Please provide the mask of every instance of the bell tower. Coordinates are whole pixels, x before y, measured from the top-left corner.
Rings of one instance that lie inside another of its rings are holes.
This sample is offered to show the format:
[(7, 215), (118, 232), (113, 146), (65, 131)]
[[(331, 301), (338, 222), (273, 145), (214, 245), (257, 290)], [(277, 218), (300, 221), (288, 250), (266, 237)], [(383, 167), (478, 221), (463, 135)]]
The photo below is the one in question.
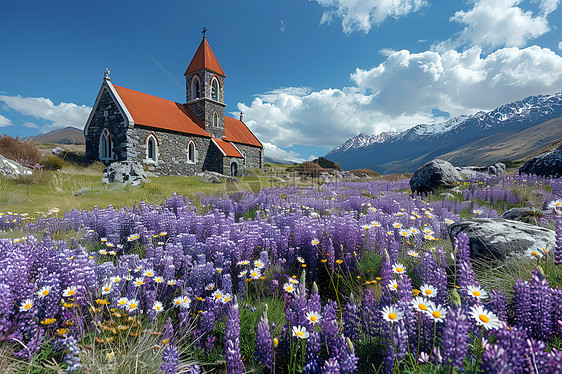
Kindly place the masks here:
[(206, 39), (205, 35), (206, 29), (203, 29), (203, 39), (189, 65), (185, 73), (186, 81), (186, 104), (189, 108), (205, 126), (205, 130), (216, 138), (222, 138), (225, 134), (225, 114), (224, 93), (224, 84), (225, 74), (217, 60)]

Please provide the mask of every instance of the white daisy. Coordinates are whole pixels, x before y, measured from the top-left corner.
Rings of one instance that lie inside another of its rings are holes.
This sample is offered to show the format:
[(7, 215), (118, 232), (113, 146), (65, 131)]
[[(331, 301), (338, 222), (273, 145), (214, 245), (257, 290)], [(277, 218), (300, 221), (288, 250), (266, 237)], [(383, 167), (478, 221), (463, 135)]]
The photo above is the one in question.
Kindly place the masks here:
[(391, 280), (388, 285), (387, 287), (391, 290), (394, 291), (398, 289), (398, 284), (396, 280)]
[(394, 228), (399, 229), (402, 227), (402, 224), (398, 222), (394, 222), (392, 225)]
[(138, 308), (139, 304), (138, 300), (134, 299), (130, 299), (126, 305), (127, 310), (130, 311), (134, 311)]
[(136, 278), (134, 283), (135, 287), (139, 287), (143, 285), (144, 283), (144, 278), (140, 277), (139, 277), (137, 278)]
[(117, 300), (117, 306), (120, 307), (125, 307), (128, 303), (129, 302), (128, 298), (124, 297), (122, 297)]
[(314, 325), (315, 324), (319, 323), (319, 322), (321, 319), (321, 317), (319, 313), (315, 311), (309, 311), (311, 312), (307, 312), (305, 316), (308, 321)]
[(153, 306), (152, 309), (158, 313), (164, 311), (163, 305), (162, 302), (158, 301), (155, 301)]
[(252, 279), (259, 279), (261, 275), (261, 272), (259, 268), (253, 268), (249, 274)]
[(319, 244), (319, 240), (315, 238), (311, 241), (311, 243), (314, 247), (315, 246)]
[(392, 268), (394, 273), (397, 274), (401, 274), (405, 273), (406, 270), (403, 264), (399, 263), (395, 263)]
[(177, 281), (174, 279), (172, 279), (168, 281), (167, 284), (171, 286), (173, 286), (177, 284)]
[(299, 339), (307, 339), (309, 336), (309, 334), (305, 327), (300, 325), (298, 326), (293, 326), (292, 331), (292, 335), (293, 337), (297, 337)]
[(487, 296), (487, 292), (484, 290), (479, 286), (470, 285), (467, 287), (467, 291), (468, 295), (473, 297), (477, 299), (485, 299)]
[(262, 268), (266, 265), (260, 261), (262, 260), (257, 260), (255, 261), (254, 262), (254, 266), (261, 269)]
[(430, 308), (431, 307), (432, 307), (433, 302), (420, 296), (416, 297), (412, 300), (412, 305), (415, 310), (418, 311), (422, 312), (427, 313)]
[(385, 306), (381, 312), (385, 321), (392, 323), (393, 323), (397, 322), (402, 319), (403, 315), (403, 313), (400, 309), (393, 305), (391, 306)]
[(67, 287), (63, 292), (63, 297), (71, 297), (76, 293), (77, 289), (77, 287), (75, 286), (69, 286), (71, 287)]
[(215, 287), (215, 283), (209, 283), (205, 288), (205, 289), (210, 291), (214, 289)]
[(230, 301), (232, 297), (229, 293), (225, 293), (225, 295), (224, 293), (221, 299), (221, 302), (224, 304)]
[(289, 293), (293, 293), (295, 291), (295, 287), (291, 284), (289, 283), (285, 283), (283, 287), (285, 291)]
[(420, 291), (423, 296), (433, 298), (437, 294), (437, 290), (431, 285), (427, 284), (425, 284), (421, 286)]
[(558, 199), (560, 200), (555, 200), (550, 202), (547, 207), (550, 209), (562, 210), (562, 200)]
[(533, 246), (527, 249), (525, 253), (525, 255), (533, 259), (541, 259), (546, 252), (546, 248), (542, 249), (535, 245), (533, 245)]
[(445, 318), (448, 310), (441, 305), (437, 305), (433, 303), (430, 303), (432, 304), (428, 306), (428, 315), (436, 322), (443, 322)]
[(502, 325), (498, 317), (493, 313), (484, 309), (482, 305), (478, 305), (470, 308), (470, 316), (475, 319), (478, 325), (483, 326), (486, 330), (499, 329)]
[(20, 306), (19, 310), (22, 312), (24, 312), (30, 310), (33, 306), (33, 301), (30, 299), (25, 299)]
[(211, 296), (215, 301), (220, 299), (224, 296), (223, 295), (222, 291), (217, 289)]
[(103, 295), (110, 293), (112, 290), (112, 284), (110, 283), (105, 284), (102, 288), (102, 294), (105, 294)]
[(142, 274), (146, 277), (154, 277), (155, 275), (154, 271), (152, 269), (148, 269)]

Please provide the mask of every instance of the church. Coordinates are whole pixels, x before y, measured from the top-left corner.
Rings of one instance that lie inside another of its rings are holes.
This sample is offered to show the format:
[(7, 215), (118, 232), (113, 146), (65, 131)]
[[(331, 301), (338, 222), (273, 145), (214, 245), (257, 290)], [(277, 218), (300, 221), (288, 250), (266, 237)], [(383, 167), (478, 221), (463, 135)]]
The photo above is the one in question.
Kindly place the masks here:
[(242, 121), (242, 113), (239, 119), (226, 116), (224, 98), (225, 74), (204, 36), (184, 75), (186, 79), (186, 103), (178, 103), (112, 84), (107, 68), (100, 89), (84, 130), (87, 159), (93, 161), (100, 161), (106, 164), (118, 161), (133, 161), (142, 164), (146, 170), (154, 175), (182, 175), (189, 176), (202, 171), (212, 171), (227, 175), (238, 176), (244, 174), (246, 168), (263, 168), (263, 145)]

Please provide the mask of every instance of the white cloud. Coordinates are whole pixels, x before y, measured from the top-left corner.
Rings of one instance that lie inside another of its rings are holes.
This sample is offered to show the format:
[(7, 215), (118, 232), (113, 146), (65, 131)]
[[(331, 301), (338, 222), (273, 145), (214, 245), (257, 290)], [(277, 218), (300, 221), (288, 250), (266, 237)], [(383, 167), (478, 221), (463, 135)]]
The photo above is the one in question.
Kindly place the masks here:
[(293, 151), (287, 151), (282, 149), (271, 143), (264, 142), (264, 156), (280, 160), (296, 162), (301, 163), (308, 160), (303, 158), (297, 153)]
[(558, 47), (561, 51), (562, 49), (562, 42), (559, 42)]
[(5, 127), (13, 125), (12, 121), (8, 118), (4, 116), (0, 115), (0, 127)]
[(79, 128), (83, 128), (88, 118), (91, 108), (85, 105), (79, 105), (72, 103), (66, 103), (62, 102), (56, 106), (49, 98), (39, 97), (23, 97), (19, 95), (15, 96), (0, 95), (0, 102), (2, 102), (8, 107), (24, 115), (32, 116), (36, 118), (46, 120), (52, 123), (43, 127), (43, 130), (51, 130), (56, 128), (60, 128), (68, 126), (73, 126)]
[(32, 122), (26, 122), (22, 124), (24, 125), (23, 126), (27, 127), (28, 128), (33, 128), (35, 129), (40, 127), (36, 124)]
[(371, 134), (391, 130), (401, 131), (420, 123), (430, 123), (442, 121), (431, 114), (434, 107), (453, 115), (472, 114), (480, 110), (489, 110), (504, 104), (530, 95), (562, 91), (562, 58), (549, 49), (536, 46), (522, 48), (503, 48), (485, 57), (477, 46), (460, 53), (454, 50), (413, 53), (406, 50), (390, 51), (384, 62), (369, 70), (358, 69), (350, 76), (354, 86), (337, 89), (331, 88), (318, 91), (300, 88), (285, 88), (258, 95), (250, 104), (238, 103), (238, 109), (242, 110), (247, 124), (258, 137), (282, 148), (295, 144), (333, 147), (361, 132)]
[(467, 25), (456, 38), (440, 44), (441, 50), (466, 44), (473, 46), (496, 48), (501, 47), (523, 47), (530, 41), (544, 34), (550, 30), (546, 16), (558, 7), (559, 0), (543, 0), (539, 5), (539, 14), (535, 16), (532, 11), (525, 11), (518, 6), (522, 0), (476, 0), (473, 8), (467, 11), (462, 10), (455, 13), (449, 20)]
[(341, 19), (343, 31), (347, 34), (357, 31), (368, 33), (373, 26), (381, 24), (386, 18), (398, 18), (406, 15), (412, 12), (416, 12), (429, 3), (425, 0), (315, 0), (324, 10), (321, 21), (321, 23), (328, 23), (332, 21), (336, 18)]

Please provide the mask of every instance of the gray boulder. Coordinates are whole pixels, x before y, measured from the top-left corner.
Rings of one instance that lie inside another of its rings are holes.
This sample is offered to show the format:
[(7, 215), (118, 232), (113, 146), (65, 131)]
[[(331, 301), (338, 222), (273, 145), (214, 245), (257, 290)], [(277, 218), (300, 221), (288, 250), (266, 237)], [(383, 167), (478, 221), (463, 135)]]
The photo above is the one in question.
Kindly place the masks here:
[(118, 162), (114, 162), (110, 164), (103, 170), (102, 183), (108, 184), (113, 183), (120, 183), (124, 185), (129, 184), (129, 183), (134, 186), (138, 185), (147, 178), (146, 172), (141, 164), (131, 161), (122, 161)]
[(535, 223), (539, 218), (543, 216), (543, 211), (541, 210), (528, 207), (524, 207), (520, 208), (512, 208), (506, 211), (499, 217), (503, 219), (519, 221), (527, 223)]
[(519, 169), (519, 174), (532, 174), (549, 177), (553, 177), (557, 178), (562, 176), (562, 146), (561, 146), (543, 155), (530, 159), (521, 167)]
[(1, 175), (14, 180), (21, 176), (28, 175), (32, 175), (32, 170), (29, 168), (23, 166), (17, 162), (4, 157), (4, 156), (0, 155), (0, 175)]
[(500, 260), (504, 260), (511, 255), (520, 255), (534, 244), (543, 245), (546, 247), (554, 247), (556, 239), (556, 233), (552, 230), (521, 222), (511, 220), (482, 218), (476, 218), (470, 220), (454, 223), (448, 229), (451, 241), (461, 232), (466, 233), (469, 237), (472, 258), (484, 258)]
[(434, 159), (416, 170), (410, 181), (410, 186), (413, 192), (422, 193), (430, 193), (441, 187), (448, 188), (456, 186), (457, 182), (461, 180), (461, 176), (455, 167), (450, 163), (446, 161), (438, 159)]
[(195, 175), (199, 176), (200, 180), (204, 182), (205, 183), (220, 183), (224, 181), (225, 182), (236, 183), (241, 183), (239, 182), (241, 181), (234, 177), (225, 175), (217, 172), (209, 171), (205, 171), (198, 173)]

